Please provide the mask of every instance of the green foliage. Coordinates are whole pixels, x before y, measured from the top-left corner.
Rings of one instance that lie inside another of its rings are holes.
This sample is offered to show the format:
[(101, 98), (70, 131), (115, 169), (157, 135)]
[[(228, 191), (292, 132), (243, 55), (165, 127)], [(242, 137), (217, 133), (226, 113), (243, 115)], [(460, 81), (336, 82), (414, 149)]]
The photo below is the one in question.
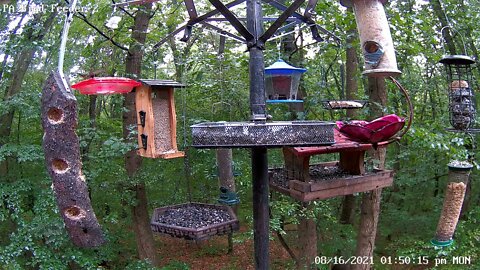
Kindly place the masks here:
[[(0, 51), (10, 57), (0, 69), (3, 73), (0, 89), (0, 115), (15, 110), (9, 142), (0, 146), (0, 260), (2, 269), (153, 269), (149, 262), (137, 259), (130, 207), (138, 203), (131, 187), (139, 183), (146, 183), (150, 209), (189, 200), (214, 203), (219, 195), (214, 151), (191, 149), (190, 125), (205, 121), (244, 121), (250, 117), (248, 59), (246, 47), (228, 39), (223, 56), (218, 55), (219, 35), (203, 27), (194, 27), (193, 43), (163, 43), (155, 53), (152, 46), (188, 19), (182, 1), (157, 1), (144, 51), (142, 78), (174, 79), (185, 83), (188, 87), (175, 90), (179, 147), (187, 153), (188, 160), (143, 160), (142, 169), (132, 178), (127, 177), (123, 155), (139, 146), (122, 138), (123, 95), (97, 96), (95, 123), (89, 119), (90, 97), (77, 95), (79, 114), (78, 134), (85, 173), (94, 209), (109, 242), (99, 249), (87, 250), (76, 248), (69, 241), (57, 208), (50, 180), (46, 173), (41, 145), (40, 104), (41, 89), (48, 73), (57, 66), (59, 39), (65, 14), (57, 14), (54, 24), (42, 41), (30, 43), (24, 33), (46, 18), (48, 12), (35, 21), (26, 16), (23, 29), (14, 36), (11, 32), (22, 15), (18, 13), (0, 16)], [(394, 187), (384, 190), (377, 243), (376, 255), (399, 256), (428, 256), (429, 260), (441, 256), (471, 256), (476, 263), (479, 259), (480, 223), (479, 194), (474, 180), (470, 195), (471, 207), (458, 226), (453, 247), (446, 249), (435, 249), (429, 243), (435, 231), (447, 181), (447, 164), (453, 159), (465, 160), (479, 151), (471, 147), (479, 139), (443, 130), (448, 125), (446, 85), (441, 66), (437, 63), (443, 53), (439, 23), (428, 1), (389, 1), (386, 9), (395, 45), (399, 67), (403, 73), (400, 82), (409, 90), (415, 109), (415, 119), (411, 130), (400, 142), (389, 147), (387, 166), (396, 170)], [(65, 62), (65, 70), (72, 83), (83, 79), (78, 74), (102, 69), (105, 76), (125, 76), (125, 60), (127, 52), (111, 43), (110, 38), (125, 47), (134, 46), (130, 35), (134, 19), (118, 9), (113, 13), (110, 1), (81, 0), (79, 5), (87, 8), (86, 19), (100, 29), (108, 38), (103, 37), (76, 16), (72, 24)], [(303, 77), (302, 86), (306, 93), (304, 113), (293, 114), (287, 106), (268, 106), (267, 111), (277, 120), (307, 119), (336, 120), (346, 117), (341, 113), (322, 110), (322, 100), (339, 99), (344, 95), (339, 78), (341, 64), (345, 64), (345, 50), (347, 46), (359, 47), (358, 40), (351, 44), (327, 42), (312, 44), (306, 27), (297, 43), (299, 50), (292, 54), (282, 52), (281, 58), (308, 69)], [(358, 219), (354, 225), (338, 225), (340, 199), (332, 199), (313, 203), (311, 210), (306, 210), (290, 198), (275, 195), (270, 205), (272, 210), (271, 229), (285, 233), (281, 227), (286, 223), (298, 224), (300, 218), (308, 217), (316, 220), (320, 236), (319, 249), (325, 256), (348, 256), (354, 253)], [(468, 54), (473, 54), (479, 41), (479, 1), (442, 0), (448, 19), (464, 37)], [(251, 201), (252, 191), (250, 151), (235, 148), (234, 156), (237, 190), (240, 197), (239, 220), (248, 227), (252, 225)], [(345, 41), (348, 29), (355, 29), (355, 17), (335, 0), (318, 1), (314, 20)], [(22, 92), (7, 99), (6, 89), (14, 79), (15, 55), (26, 47), (38, 49), (22, 84)], [(386, 113), (396, 113), (405, 117), (407, 112), (404, 99), (390, 82), (388, 88), (388, 106), (381, 109)], [(266, 43), (265, 60), (267, 65), (279, 58), (277, 47), (282, 40)], [(282, 151), (271, 149), (269, 153), (269, 165), (283, 166)], [(367, 99), (366, 81), (358, 71), (359, 99)], [(118, 29), (109, 29), (104, 25), (111, 16), (122, 16)], [(235, 243), (243, 243), (252, 238), (252, 230), (235, 234)], [(188, 265), (178, 260), (160, 269), (191, 269)], [(212, 8), (211, 3), (203, 1), (196, 7), (200, 15)], [(278, 16), (274, 8), (265, 5), (265, 16)], [(218, 250), (214, 247), (203, 251), (201, 256), (216, 255)], [(312, 161), (332, 160), (339, 157), (330, 155), (326, 157), (314, 157)], [(136, 127), (130, 127), (130, 138), (137, 138)], [(365, 118), (370, 107), (359, 112), (358, 118)], [(50, 5), (59, 1), (33, 1)], [(140, 7), (127, 7), (133, 15)], [(478, 178), (478, 172), (474, 171), (472, 179)], [(240, 15), (245, 10), (235, 10)]]

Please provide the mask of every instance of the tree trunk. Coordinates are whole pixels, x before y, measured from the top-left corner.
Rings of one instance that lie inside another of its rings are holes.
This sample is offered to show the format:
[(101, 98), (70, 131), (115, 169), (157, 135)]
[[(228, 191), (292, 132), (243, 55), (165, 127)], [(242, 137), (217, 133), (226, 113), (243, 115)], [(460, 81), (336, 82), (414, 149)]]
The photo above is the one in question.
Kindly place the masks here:
[[(355, 48), (354, 43), (358, 36), (357, 31), (355, 27), (351, 27), (353, 28), (347, 30), (346, 47), (346, 100), (354, 100), (358, 99), (358, 76), (359, 72), (358, 67), (358, 60), (356, 46)], [(354, 220), (354, 212), (356, 204), (356, 199), (354, 195), (348, 195), (343, 198), (342, 205), (342, 211), (340, 217), (340, 223), (345, 224), (353, 224)], [(347, 109), (346, 116), (350, 119), (355, 118), (357, 111), (352, 109)], [(352, 12), (352, 8), (348, 8), (348, 12)]]
[[(373, 256), (379, 215), (380, 211), (381, 189), (377, 189), (363, 194), (362, 196), (360, 225), (357, 237), (357, 243), (355, 255), (369, 258)], [(385, 81), (383, 78), (374, 78), (368, 77), (368, 90), (371, 103), (371, 118), (375, 118), (382, 115), (383, 110), (381, 109), (387, 104), (387, 97)], [(375, 162), (378, 169), (384, 169), (386, 150), (385, 148), (381, 148), (376, 151), (371, 151), (372, 158)], [(371, 269), (371, 265), (367, 264), (358, 264), (352, 265), (352, 269), (357, 270), (366, 270)], [(372, 104), (378, 104), (376, 106)]]
[[(315, 257), (318, 256), (317, 251), (317, 241), (316, 220), (311, 218), (305, 217), (300, 217), (299, 221), (298, 230), (298, 237), (300, 249), (299, 250), (299, 263), (297, 266), (298, 269), (317, 269), (315, 265)], [(313, 210), (314, 203), (309, 204), (303, 206), (309, 211)]]
[[(440, 0), (431, 0), (430, 3), (433, 10), (435, 14), (439, 20), (442, 28), (450, 25), (449, 24), (449, 23), (444, 10), (441, 4)], [(444, 33), (445, 45), (446, 45), (448, 50), (451, 55), (457, 55), (456, 50), (450, 30), (451, 29), (445, 29)]]
[[(138, 257), (143, 260), (148, 260), (154, 265), (158, 265), (155, 244), (149, 221), (148, 204), (147, 196), (144, 182), (140, 182), (131, 187), (136, 197), (136, 205), (132, 207), (132, 211), (133, 225), (136, 238)], [(128, 76), (139, 78), (141, 73), (141, 69), (144, 51), (144, 46), (148, 27), (150, 20), (150, 14), (152, 7), (152, 3), (142, 5), (135, 15), (134, 26), (132, 33), (132, 38), (134, 42), (130, 47), (126, 60), (126, 72)], [(130, 141), (136, 141), (136, 137), (130, 134), (130, 128), (137, 125), (135, 105), (135, 95), (131, 93), (125, 95), (124, 106), (126, 109), (123, 115), (123, 128), (124, 138)], [(129, 152), (125, 156), (125, 165), (128, 176), (132, 178), (141, 166), (143, 160), (139, 157), (134, 150)]]
[[(233, 172), (232, 159), (233, 161), (232, 149), (216, 149), (216, 157), (217, 161), (219, 182), (219, 186), (227, 188), (230, 192), (236, 192), (236, 187)], [(233, 237), (232, 233), (228, 233), (228, 252), (229, 254), (233, 252)], [(231, 207), (235, 214), (237, 214), (238, 207), (235, 205)]]

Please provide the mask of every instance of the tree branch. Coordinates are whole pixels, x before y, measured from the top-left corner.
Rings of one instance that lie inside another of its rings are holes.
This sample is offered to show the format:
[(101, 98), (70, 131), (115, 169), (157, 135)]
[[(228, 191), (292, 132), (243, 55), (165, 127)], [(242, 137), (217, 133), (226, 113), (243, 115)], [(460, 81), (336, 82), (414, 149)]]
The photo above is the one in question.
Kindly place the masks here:
[(75, 16), (83, 21), (95, 30), (102, 36), (111, 42), (112, 44), (121, 49), (128, 52), (129, 50), (129, 49), (113, 40), (113, 37), (110, 37), (108, 36), (102, 31), (97, 27), (90, 22), (88, 20), (84, 14), (79, 12), (78, 11), (75, 15)]
[[(126, 14), (132, 18), (134, 18), (134, 15), (126, 10), (126, 9), (121, 6), (116, 6)], [(116, 4), (116, 1), (114, 0), (111, 1), (113, 2), (111, 3)]]

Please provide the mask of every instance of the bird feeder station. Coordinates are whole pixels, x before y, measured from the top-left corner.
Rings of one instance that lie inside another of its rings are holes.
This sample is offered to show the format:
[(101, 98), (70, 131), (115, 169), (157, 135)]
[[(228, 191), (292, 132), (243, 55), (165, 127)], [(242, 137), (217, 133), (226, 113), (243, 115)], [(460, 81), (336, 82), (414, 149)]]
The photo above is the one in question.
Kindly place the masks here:
[(393, 42), (383, 5), (388, 0), (341, 0), (341, 5), (348, 7), (353, 7), (360, 39), (361, 47), (365, 61), (365, 70), (362, 74), (372, 77), (384, 77), (400, 75), (401, 73), (398, 69)]
[(169, 159), (183, 157), (185, 152), (178, 151), (176, 137), (176, 116), (174, 98), (174, 89), (185, 86), (175, 81), (165, 80), (141, 80), (142, 85), (136, 88), (136, 94), (135, 98), (138, 128), (138, 141), (139, 147), (138, 154), (143, 157)]
[(303, 68), (298, 68), (290, 65), (281, 59), (279, 59), (273, 64), (265, 69), (265, 87), (267, 98), (267, 103), (296, 103), (294, 102), (300, 103), (304, 101), (298, 99), (297, 94), (301, 76), (307, 70)]
[(448, 85), (449, 106), (450, 118), (450, 122), (454, 129), (459, 130), (467, 130), (474, 125), (476, 114), (474, 92), (471, 86), (473, 82), (471, 66), (475, 64), (475, 60), (468, 56), (462, 55), (448, 55), (443, 57), (440, 61), (445, 67), (446, 74)]

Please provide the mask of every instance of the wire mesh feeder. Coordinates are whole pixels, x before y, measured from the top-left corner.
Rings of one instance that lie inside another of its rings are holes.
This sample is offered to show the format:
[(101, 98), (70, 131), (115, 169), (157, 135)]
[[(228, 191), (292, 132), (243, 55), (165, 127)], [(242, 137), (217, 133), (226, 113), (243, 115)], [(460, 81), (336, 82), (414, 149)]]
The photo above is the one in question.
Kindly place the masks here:
[(282, 121), (276, 122), (259, 123), (249, 122), (217, 122), (203, 123), (191, 126), (192, 130), (192, 146), (200, 148), (218, 148), (225, 147), (229, 148), (236, 147), (254, 147), (259, 146), (272, 147), (329, 145), (334, 143), (334, 123), (321, 121), (294, 121), (290, 122)]
[(151, 221), (151, 228), (153, 232), (169, 235), (175, 237), (184, 238), (188, 240), (205, 240), (212, 236), (227, 234), (231, 233), (239, 229), (239, 222), (235, 214), (231, 208), (226, 206), (200, 203), (187, 203), (183, 204), (175, 205), (155, 209)]

